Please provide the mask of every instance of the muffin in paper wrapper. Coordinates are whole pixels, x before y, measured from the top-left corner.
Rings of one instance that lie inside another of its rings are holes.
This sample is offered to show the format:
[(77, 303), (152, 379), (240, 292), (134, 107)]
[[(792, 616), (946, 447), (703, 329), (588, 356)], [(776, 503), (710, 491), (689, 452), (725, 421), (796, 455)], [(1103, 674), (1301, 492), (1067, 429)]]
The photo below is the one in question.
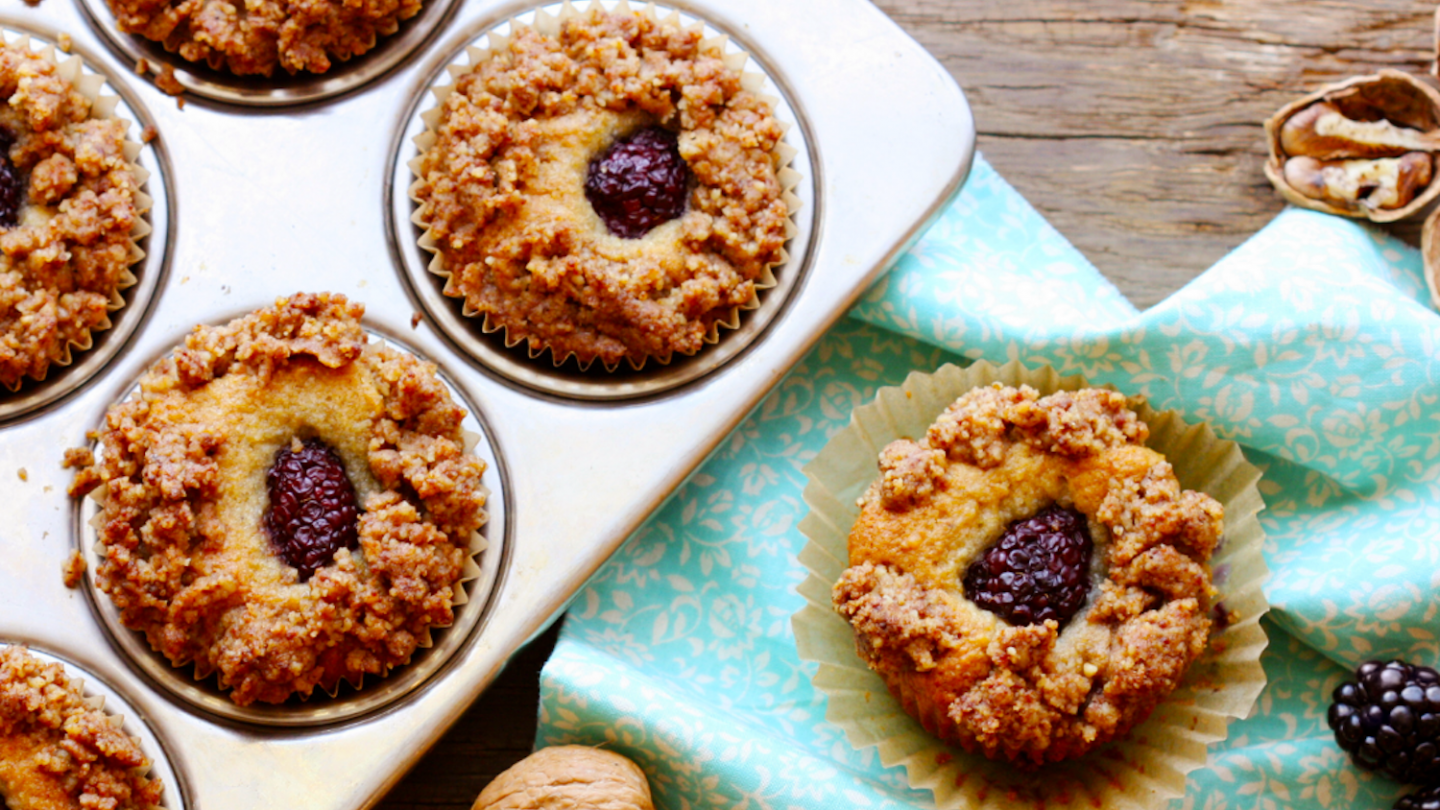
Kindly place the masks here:
[(1036, 388), (1041, 395), (1088, 387), (1081, 377), (1062, 377), (1051, 368), (1029, 369), (1015, 361), (999, 368), (981, 360), (968, 368), (946, 365), (933, 374), (911, 373), (902, 386), (882, 388), (875, 400), (855, 409), (849, 426), (835, 436), (804, 470), (809, 480), (803, 496), (811, 511), (798, 526), (808, 539), (798, 558), (810, 573), (797, 589), (808, 603), (791, 618), (801, 659), (819, 663), (812, 684), (828, 697), (827, 720), (841, 728), (855, 748), (875, 746), (885, 767), (904, 765), (909, 786), (933, 791), (937, 807), (949, 810), (1024, 807), (1130, 809), (1161, 807), (1183, 793), (1188, 773), (1206, 764), (1208, 744), (1226, 738), (1228, 721), (1248, 715), (1266, 682), (1260, 658), (1268, 640), (1258, 622), (1269, 607), (1261, 587), (1269, 575), (1262, 553), (1264, 537), (1257, 515), (1265, 507), (1258, 490), (1260, 471), (1246, 461), (1237, 444), (1217, 438), (1207, 425), (1188, 425), (1173, 412), (1158, 413), (1132, 399), (1130, 406), (1151, 429), (1147, 446), (1167, 457), (1183, 487), (1204, 492), (1224, 505), (1224, 539), (1210, 560), (1216, 598), (1230, 620), (1228, 626), (1212, 628), (1210, 647), (1188, 670), (1180, 686), (1124, 738), (1075, 758), (1027, 772), (944, 743), (924, 730), (857, 653), (851, 625), (832, 608), (831, 589), (848, 565), (847, 537), (860, 511), (855, 501), (877, 477), (880, 450), (894, 439), (924, 437), (928, 426), (960, 395), (993, 382)]
[[(41, 42), (25, 31), (0, 26), (0, 35), (6, 47), (36, 53), (57, 67), (57, 73), (91, 103), (90, 118), (105, 120), (117, 119), (116, 108), (120, 100), (116, 94), (102, 95), (107, 85), (105, 77), (98, 73), (86, 71), (83, 61), (79, 56), (58, 51), (54, 44)], [(137, 279), (129, 269), (144, 259), (145, 253), (137, 243), (152, 231), (146, 217), (151, 207), (151, 199), (143, 190), (150, 173), (136, 163), (143, 146), (129, 137), (129, 122), (126, 122), (126, 135), (123, 146), (125, 159), (135, 180), (134, 206), (136, 218), (129, 235), (128, 267), (121, 275), (105, 309), (112, 313), (126, 306), (122, 291), (137, 284)], [(73, 351), (88, 351), (93, 345), (93, 332), (108, 330), (112, 325), (108, 318), (99, 327), (86, 332), (81, 340), (72, 340), (60, 348), (60, 356), (51, 358), (39, 377), (25, 375), (13, 382), (3, 381), (5, 388), (12, 392), (18, 391), (27, 379), (42, 383), (47, 377), (51, 366), (71, 366)]]
[[(85, 688), (87, 674), (65, 660), (30, 648), (25, 644), (0, 641), (0, 652), (9, 649), (20, 651), (21, 656), (46, 667), (59, 667), (77, 693), (85, 710), (102, 715), (104, 722), (124, 735), (145, 758), (144, 763), (127, 771), (132, 777), (150, 784), (161, 794), (160, 804), (145, 804), (144, 807), (158, 810), (169, 804), (166, 796), (171, 790), (154, 770), (155, 757), (164, 752), (147, 751), (146, 741), (125, 729), (125, 716), (106, 709), (106, 696)], [(18, 809), (32, 806), (17, 790), (11, 790), (5, 799)], [(92, 797), (102, 801), (104, 797)], [(42, 802), (50, 797), (42, 797)]]
[[(490, 515), (482, 510), (480, 527), (471, 534), (459, 578), (452, 585), (451, 607), (458, 608), (470, 602), (465, 585), (481, 577), (482, 571), (476, 560), (490, 546), (484, 534)], [(127, 628), (125, 632), (133, 632), (141, 637), (141, 642), (156, 658), (177, 669), (193, 665), (192, 673), (194, 681), (201, 682), (215, 674), (220, 689), (227, 692), (231, 688), (220, 671), (206, 667), (194, 660), (169, 661), (162, 653), (152, 648), (144, 639), (141, 631)], [(103, 523), (103, 509), (107, 500), (108, 484), (103, 484), (90, 492), (87, 498), (94, 502), (96, 511), (87, 524), (96, 537), (91, 549), (96, 560), (102, 559), (106, 553), (105, 543), (99, 538)], [(331, 698), (337, 697), (342, 682), (348, 682), (354, 690), (363, 689), (364, 672), (357, 680), (347, 681), (343, 678), (330, 685), (320, 684), (319, 688)], [(453, 621), (449, 624), (431, 624), (423, 637), (417, 640), (416, 651), (431, 648), (434, 644), (433, 632), (453, 626)], [(482, 436), (470, 430), (462, 429), (463, 452), (473, 454)], [(372, 335), (369, 346), (384, 344), (396, 351), (409, 353), (405, 348)], [(373, 676), (382, 679), (395, 669), (409, 663), (415, 655), (412, 651), (411, 660), (385, 669)], [(442, 382), (447, 392), (459, 402), (458, 394), (449, 384)], [(492, 493), (489, 488), (482, 485), (481, 490), (487, 503)], [(97, 446), (95, 454), (97, 465), (101, 455)], [(299, 698), (305, 702), (311, 699), (309, 695)], [(140, 396), (138, 390), (129, 396)], [(92, 568), (87, 564), (87, 576)]]
[[(408, 190), (416, 208), (410, 220), (423, 231), (417, 244), (432, 256), (427, 270), (445, 279), (444, 295), (464, 299), (466, 294), (458, 289), (450, 269), (446, 266), (429, 225), (429, 204), (418, 197), (422, 157), (436, 142), (444, 102), (456, 88), (454, 83), (431, 88), (436, 104), (419, 115), (427, 128), (413, 139), (419, 154), (406, 164), (416, 178)], [(759, 292), (776, 286), (774, 270), (788, 264), (790, 254), (782, 247), (777, 261), (767, 264), (754, 282), (750, 299), (720, 316), (709, 327), (703, 343), (711, 346), (719, 341), (721, 328), (738, 329), (742, 312), (759, 308)], [(802, 176), (790, 165), (798, 150), (781, 139), (771, 155), (787, 212), (784, 236), (787, 243), (797, 233), (794, 217), (802, 203), (793, 191)], [(720, 54), (727, 67), (740, 73), (742, 88), (758, 95), (774, 109), (779, 98), (762, 92), (767, 78), (763, 73), (743, 70), (750, 58), (744, 51), (726, 52), (730, 38), (724, 34), (704, 39), (700, 46), (703, 51)], [(511, 31), (530, 27), (544, 35), (556, 35), (565, 20), (604, 6), (593, 0), (582, 10), (565, 0), (554, 15), (542, 7), (535, 9), (533, 23), (523, 23), (516, 17), (508, 21)], [(511, 37), (492, 30), (488, 35), (488, 47), (467, 46), (468, 62), (449, 65), (447, 71), (454, 82), (508, 47)], [(665, 16), (655, 3), (647, 3), (636, 12), (625, 0), (621, 0), (609, 9), (612, 13), (636, 13), (663, 25), (702, 32), (706, 26), (702, 19), (687, 24), (678, 9), (669, 9)], [(527, 341), (527, 337), (513, 336), (487, 313), (480, 312), (465, 300), (462, 312), (467, 318), (482, 315), (481, 328), (486, 335), (501, 332), (506, 349)], [(561, 367), (575, 353), (553, 351), (550, 347), (532, 345), (526, 346), (532, 361), (550, 353), (554, 367)], [(646, 357), (664, 365), (672, 361), (674, 352)], [(645, 359), (627, 362), (637, 372), (645, 366)], [(616, 371), (621, 365), (601, 362), (606, 371)], [(595, 361), (579, 362), (582, 371), (588, 370)], [(777, 121), (787, 133), (792, 125), (785, 121)]]

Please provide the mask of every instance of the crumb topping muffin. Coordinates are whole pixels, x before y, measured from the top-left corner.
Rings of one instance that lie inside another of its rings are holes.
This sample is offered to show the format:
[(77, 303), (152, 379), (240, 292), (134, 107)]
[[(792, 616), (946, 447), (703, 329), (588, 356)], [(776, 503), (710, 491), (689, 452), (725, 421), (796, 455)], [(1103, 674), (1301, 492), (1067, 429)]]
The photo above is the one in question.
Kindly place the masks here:
[(238, 74), (271, 76), (278, 66), (291, 75), (301, 71), (324, 73), (332, 67), (332, 60), (344, 61), (373, 49), (379, 37), (395, 33), (400, 22), (416, 15), (422, 7), (421, 0), (252, 0), (240, 4), (229, 0), (107, 0), (120, 30), (154, 41), (191, 62), (205, 62), (210, 68)]
[(1223, 532), (1222, 507), (1207, 495), (1182, 489), (1165, 457), (1143, 446), (1149, 431), (1118, 393), (1090, 388), (1040, 397), (1033, 388), (995, 385), (965, 393), (937, 418), (921, 441), (899, 440), (883, 449), (879, 477), (865, 495), (848, 543), (850, 565), (833, 589), (834, 607), (853, 625), (858, 651), (911, 715), (944, 741), (1026, 767), (1072, 758), (1125, 734), (1148, 716), (1207, 647), (1213, 591), (1207, 563)]
[(236, 704), (278, 701), (351, 682), (405, 663), (436, 627), (449, 626), (472, 539), (485, 518), (484, 462), (465, 450), (461, 422), (465, 416), (428, 362), (368, 340), (360, 325), (363, 307), (335, 294), (299, 294), (220, 327), (198, 326), (182, 347), (155, 364), (141, 379), (139, 394), (110, 408), (99, 437), (99, 459), (76, 473), (72, 495), (101, 487), (97, 532), (104, 551), (95, 573), (96, 585), (112, 598), (126, 627), (143, 632), (151, 646), (177, 666), (193, 661), (200, 678), (214, 671)]
[(0, 148), (0, 384), (14, 392), (25, 378), (43, 380), (52, 364), (69, 364), (72, 348), (87, 349), (92, 345), (91, 332), (110, 328), (109, 313), (123, 304), (118, 291), (136, 282), (129, 268), (141, 256), (131, 237), (141, 213), (137, 178), (125, 153), (125, 122), (92, 117), (92, 102), (67, 79), (53, 61), (23, 45), (0, 42)]
[(703, 41), (700, 30), (646, 13), (591, 10), (562, 18), (554, 35), (524, 26), (457, 81), (441, 104), (416, 162), (412, 196), (420, 205), (416, 220), (428, 230), (422, 244), (438, 254), (432, 269), (449, 277), (445, 294), (464, 298), (466, 314), (484, 316), (488, 328), (504, 329), (510, 341), (527, 341), (533, 354), (549, 350), (558, 364), (573, 354), (583, 366), (599, 358), (607, 367), (695, 353), (736, 310), (755, 301), (756, 287), (783, 258), (789, 212), (778, 173), (782, 131), (769, 102), (743, 86), (741, 73), (727, 64), (720, 44)]
[(0, 646), (0, 796), (11, 810), (143, 810), (159, 807), (164, 792), (161, 781), (146, 777), (149, 763), (136, 741), (125, 734), (116, 721), (86, 699), (78, 682), (68, 677), (60, 664), (43, 662), (19, 646)]

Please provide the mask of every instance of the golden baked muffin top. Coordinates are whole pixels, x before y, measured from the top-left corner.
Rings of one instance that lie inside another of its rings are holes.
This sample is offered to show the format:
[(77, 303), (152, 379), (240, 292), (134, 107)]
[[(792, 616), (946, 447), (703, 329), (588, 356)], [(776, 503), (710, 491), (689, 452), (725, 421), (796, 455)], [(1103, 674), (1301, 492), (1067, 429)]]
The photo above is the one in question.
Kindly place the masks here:
[(145, 776), (150, 764), (135, 740), (125, 734), (116, 721), (85, 697), (78, 682), (70, 678), (60, 664), (43, 662), (18, 645), (0, 647), (0, 796), (11, 810), (146, 810), (159, 806), (163, 796), (163, 783)]
[(449, 276), (446, 294), (464, 298), (466, 310), (538, 352), (549, 350), (558, 364), (573, 354), (583, 366), (597, 359), (609, 367), (697, 352), (721, 322), (755, 299), (756, 286), (782, 258), (789, 213), (778, 178), (777, 146), (784, 135), (769, 102), (742, 86), (741, 73), (727, 65), (720, 45), (703, 41), (699, 30), (643, 13), (609, 13), (597, 8), (564, 19), (554, 35), (520, 26), (503, 46), (455, 81), (432, 126), (433, 142), (414, 163), (417, 219), (427, 230), (423, 244), (438, 253), (437, 271)]
[(92, 331), (110, 328), (109, 312), (124, 303), (117, 291), (136, 282), (129, 268), (140, 256), (131, 236), (140, 215), (138, 182), (125, 152), (125, 122), (92, 117), (92, 104), (43, 54), (0, 40), (0, 204), (0, 383), (14, 392), (25, 378), (43, 380), (52, 365), (70, 363), (72, 349), (90, 348)]
[(98, 530), (104, 553), (95, 578), (120, 611), (121, 620), (177, 666), (193, 661), (201, 677), (214, 671), (236, 704), (278, 701), (378, 675), (407, 662), (433, 628), (451, 625), (457, 588), (477, 530), (485, 518), (484, 462), (466, 451), (461, 423), (466, 412), (455, 403), (429, 363), (367, 339), (359, 323), (364, 308), (336, 294), (299, 294), (220, 327), (198, 326), (182, 347), (155, 364), (141, 380), (139, 394), (110, 408), (100, 435), (101, 458), (78, 472), (72, 491), (77, 495), (103, 485)]
[(1222, 509), (1211, 497), (1181, 488), (1164, 457), (1143, 445), (1149, 431), (1116, 392), (1088, 389), (1040, 397), (1034, 389), (994, 386), (970, 391), (939, 416), (921, 441), (899, 440), (884, 448), (880, 476), (867, 492), (849, 540), (850, 565), (834, 588), (835, 605), (855, 629), (859, 652), (928, 730), (969, 750), (1028, 766), (1070, 758), (1125, 734), (1171, 692), (1208, 643), (1212, 590), (1207, 561), (1222, 536)]
[(344, 61), (373, 49), (379, 37), (394, 34), (401, 22), (419, 13), (422, 0), (247, 0), (242, 5), (228, 0), (107, 0), (121, 31), (146, 37), (191, 62), (203, 62), (215, 70), (227, 70), (237, 75), (272, 75), (278, 67), (291, 74), (303, 71), (323, 73), (331, 69), (334, 60)]

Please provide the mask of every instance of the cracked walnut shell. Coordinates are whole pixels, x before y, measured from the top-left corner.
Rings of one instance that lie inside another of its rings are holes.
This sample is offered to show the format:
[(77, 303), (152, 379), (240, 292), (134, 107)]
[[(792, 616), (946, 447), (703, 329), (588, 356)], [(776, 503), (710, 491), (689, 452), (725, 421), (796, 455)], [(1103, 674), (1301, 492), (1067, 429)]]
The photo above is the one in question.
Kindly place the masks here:
[(1323, 88), (1283, 107), (1265, 123), (1269, 152), (1264, 173), (1284, 199), (1300, 207), (1378, 222), (1393, 222), (1417, 216), (1440, 195), (1440, 183), (1434, 182), (1434, 153), (1440, 150), (1440, 92), (1420, 78), (1388, 68), (1375, 75), (1356, 77)]

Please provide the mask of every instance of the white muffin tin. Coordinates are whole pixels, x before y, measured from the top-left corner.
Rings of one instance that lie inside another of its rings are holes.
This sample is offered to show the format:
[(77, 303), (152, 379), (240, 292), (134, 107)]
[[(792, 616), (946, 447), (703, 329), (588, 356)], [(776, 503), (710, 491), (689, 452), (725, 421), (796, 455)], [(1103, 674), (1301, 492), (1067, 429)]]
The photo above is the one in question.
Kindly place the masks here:
[[(120, 696), (158, 743), (146, 750), (170, 778), (169, 805), (217, 810), (278, 806), (347, 810), (373, 805), (491, 682), (512, 654), (559, 615), (576, 589), (750, 411), (959, 189), (974, 153), (974, 125), (962, 94), (942, 67), (867, 0), (711, 0), (670, 4), (733, 38), (783, 94), (804, 148), (801, 220), (776, 312), (736, 350), (678, 383), (659, 386), (594, 370), (572, 395), (531, 385), (466, 352), (465, 324), (447, 324), (459, 303), (436, 297), (408, 267), (417, 234), (395, 184), (405, 182), (415, 110), (429, 107), (428, 89), (476, 37), (529, 5), (485, 0), (440, 0), (375, 56), (341, 64), (325, 79), (232, 80), (196, 69), (193, 73), (221, 90), (192, 82), (183, 107), (131, 73), (136, 52), (186, 68), (178, 59), (117, 31), (101, 0), (45, 0), (35, 7), (12, 2), (0, 10), (0, 25), (53, 40), (66, 33), (88, 65), (104, 74), (136, 118), (159, 131), (140, 156), (158, 205), (140, 281), (154, 290), (121, 348), (94, 369), (79, 354), (74, 367), (51, 370), (45, 405), (13, 408), (0, 424), (0, 641), (29, 643), (58, 656)], [(494, 520), (487, 528), (494, 582), (468, 604), (440, 659), (422, 658), (422, 676), (368, 681), (364, 691), (282, 705), (251, 716), (205, 702), (219, 693), (184, 699), (167, 679), (189, 679), (189, 670), (161, 670), (103, 618), (109, 600), (87, 581), (74, 591), (62, 585), (61, 564), (88, 540), (84, 509), (65, 495), (71, 474), (59, 466), (65, 448), (85, 445), (108, 405), (124, 397), (147, 366), (170, 351), (198, 323), (218, 324), (299, 291), (336, 291), (367, 305), (367, 328), (436, 362), (483, 432)]]

